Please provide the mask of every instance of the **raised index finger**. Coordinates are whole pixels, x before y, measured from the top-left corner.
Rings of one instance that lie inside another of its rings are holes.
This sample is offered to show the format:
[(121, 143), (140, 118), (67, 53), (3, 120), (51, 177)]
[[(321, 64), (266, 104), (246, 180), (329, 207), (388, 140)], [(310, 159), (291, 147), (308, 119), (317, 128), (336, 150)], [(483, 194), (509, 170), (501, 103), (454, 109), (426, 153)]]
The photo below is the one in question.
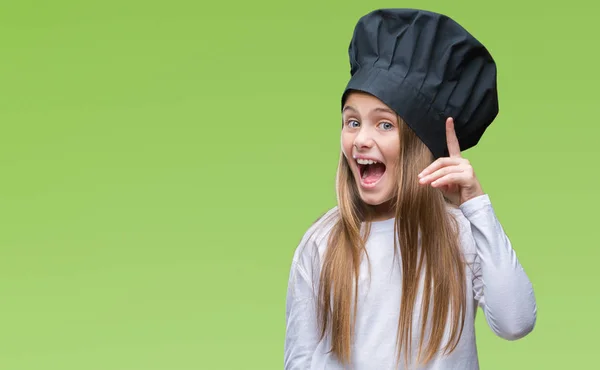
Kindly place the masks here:
[(459, 142), (454, 129), (454, 123), (453, 118), (449, 117), (446, 122), (446, 134), (448, 150), (450, 157), (461, 157), (461, 152)]

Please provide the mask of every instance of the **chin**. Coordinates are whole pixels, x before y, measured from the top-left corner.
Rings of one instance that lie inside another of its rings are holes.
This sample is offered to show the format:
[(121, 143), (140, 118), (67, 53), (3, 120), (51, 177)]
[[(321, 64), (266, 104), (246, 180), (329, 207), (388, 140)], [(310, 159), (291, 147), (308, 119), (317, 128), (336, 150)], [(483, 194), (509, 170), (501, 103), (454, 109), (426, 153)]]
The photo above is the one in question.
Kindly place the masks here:
[(359, 195), (361, 200), (366, 204), (372, 206), (378, 206), (383, 205), (391, 201), (392, 197), (390, 194), (390, 191), (379, 191), (375, 192), (371, 191), (367, 191), (359, 188)]

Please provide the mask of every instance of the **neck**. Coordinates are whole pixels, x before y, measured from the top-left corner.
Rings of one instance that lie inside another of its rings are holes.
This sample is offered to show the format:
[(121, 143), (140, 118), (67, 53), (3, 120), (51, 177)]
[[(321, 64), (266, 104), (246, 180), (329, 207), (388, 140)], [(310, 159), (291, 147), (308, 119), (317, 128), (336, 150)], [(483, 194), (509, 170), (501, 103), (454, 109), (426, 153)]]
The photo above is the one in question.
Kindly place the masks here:
[(370, 207), (370, 214), (368, 218), (371, 222), (383, 221), (395, 217), (395, 210), (392, 203), (392, 199), (384, 203)]

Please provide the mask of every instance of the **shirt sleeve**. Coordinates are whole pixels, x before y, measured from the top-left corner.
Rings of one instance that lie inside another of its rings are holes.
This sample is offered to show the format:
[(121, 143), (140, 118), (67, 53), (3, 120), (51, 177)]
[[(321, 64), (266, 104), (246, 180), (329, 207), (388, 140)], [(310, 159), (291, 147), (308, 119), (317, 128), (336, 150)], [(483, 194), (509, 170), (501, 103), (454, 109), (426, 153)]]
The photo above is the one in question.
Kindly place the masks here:
[(516, 340), (522, 338), (532, 331), (536, 323), (537, 311), (537, 306), (532, 284), (520, 263), (510, 241), (495, 214), (489, 196), (485, 194), (467, 201), (459, 207), (470, 224), (470, 228), (477, 254), (474, 265), (474, 296), (478, 304), (482, 309), (488, 324), (495, 334), (507, 340)]
[(309, 369), (311, 364), (313, 354), (319, 341), (316, 317), (316, 303), (313, 285), (308, 273), (295, 260), (292, 264), (288, 285), (286, 304), (286, 329), (284, 347), (284, 370), (292, 370)]

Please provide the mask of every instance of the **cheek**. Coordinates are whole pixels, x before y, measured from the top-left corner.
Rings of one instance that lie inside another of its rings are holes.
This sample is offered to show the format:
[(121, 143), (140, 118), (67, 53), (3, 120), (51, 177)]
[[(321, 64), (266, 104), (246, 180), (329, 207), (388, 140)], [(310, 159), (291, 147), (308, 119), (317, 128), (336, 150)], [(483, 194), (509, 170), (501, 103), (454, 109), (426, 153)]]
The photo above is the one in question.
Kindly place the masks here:
[(341, 147), (343, 151), (347, 158), (351, 158), (352, 156), (352, 152), (354, 139), (353, 136), (346, 133), (342, 133), (341, 138)]
[(385, 148), (382, 148), (385, 157), (387, 161), (387, 165), (386, 172), (389, 176), (388, 177), (388, 181), (390, 182), (390, 186), (395, 186), (396, 177), (397, 177), (399, 162), (398, 164), (400, 153), (399, 143), (393, 142), (388, 143)]
[(395, 141), (390, 141), (385, 144), (386, 145), (381, 147), (382, 153), (386, 159), (387, 163), (396, 164), (398, 161), (400, 154), (399, 142)]

